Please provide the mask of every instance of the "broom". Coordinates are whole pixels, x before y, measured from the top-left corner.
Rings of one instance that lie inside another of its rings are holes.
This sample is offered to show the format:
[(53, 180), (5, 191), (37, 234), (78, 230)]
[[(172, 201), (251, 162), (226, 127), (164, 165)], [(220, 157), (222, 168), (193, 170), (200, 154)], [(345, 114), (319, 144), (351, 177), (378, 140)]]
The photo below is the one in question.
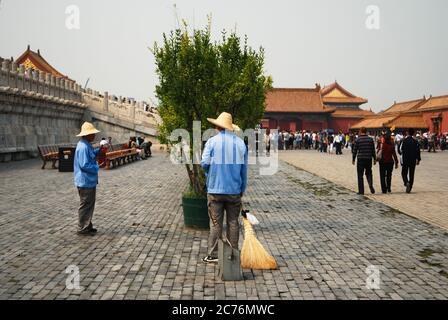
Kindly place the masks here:
[(275, 259), (266, 251), (262, 245), (255, 236), (255, 234), (251, 222), (248, 220), (257, 221), (255, 217), (249, 214), (247, 210), (242, 210), (243, 221), (244, 229), (244, 240), (240, 256), (241, 260), (241, 267), (248, 269), (277, 269), (277, 263)]

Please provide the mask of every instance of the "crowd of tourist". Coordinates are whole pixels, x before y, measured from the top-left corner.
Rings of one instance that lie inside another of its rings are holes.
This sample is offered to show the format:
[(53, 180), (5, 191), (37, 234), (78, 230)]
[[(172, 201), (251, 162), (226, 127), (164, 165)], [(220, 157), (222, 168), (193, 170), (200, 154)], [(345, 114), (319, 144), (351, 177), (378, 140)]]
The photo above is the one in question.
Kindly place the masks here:
[[(264, 143), (268, 153), (275, 144), (272, 142), (277, 141), (277, 146), (278, 150), (316, 150), (322, 153), (341, 155), (344, 149), (351, 149), (355, 141), (358, 137), (358, 134), (350, 132), (346, 133), (341, 132), (335, 133), (331, 130), (324, 130), (316, 132), (308, 130), (298, 131), (290, 131), (282, 130), (275, 133), (266, 128), (264, 139)], [(415, 138), (421, 150), (425, 150), (429, 152), (443, 151), (447, 149), (448, 141), (448, 133), (441, 133), (437, 134), (429, 131), (425, 132), (417, 131)], [(391, 132), (391, 138), (397, 147), (405, 137), (405, 132), (400, 132), (396, 133)], [(383, 138), (385, 131), (373, 134), (372, 137), (377, 147), (379, 140)]]
[(334, 133), (329, 130), (324, 130), (317, 132), (304, 130), (295, 132), (287, 131), (271, 132), (267, 128), (264, 139), (264, 143), (269, 150), (271, 146), (276, 145), (272, 142), (277, 141), (277, 146), (279, 150), (311, 150), (313, 149), (323, 153), (341, 155), (344, 148), (351, 148), (355, 138), (354, 134), (348, 133), (341, 133), (343, 132)]
[(372, 165), (379, 164), (381, 191), (386, 194), (391, 192), (392, 172), (401, 165), (401, 173), (406, 192), (410, 193), (413, 187), (414, 181), (415, 168), (421, 162), (420, 152), (425, 150), (429, 152), (443, 151), (447, 149), (448, 139), (448, 133), (441, 133), (437, 134), (431, 131), (423, 132), (410, 129), (403, 131), (393, 132), (385, 130), (371, 134), (364, 127), (358, 132), (345, 133), (341, 132), (336, 133), (332, 130), (324, 130), (316, 132), (308, 130), (298, 131), (290, 131), (282, 130), (274, 131), (266, 130), (264, 136), (264, 143), (266, 147), (267, 154), (276, 147), (280, 150), (315, 150), (322, 153), (341, 155), (344, 149), (350, 150), (354, 166), (356, 163), (358, 178), (358, 194), (364, 194), (364, 174), (367, 180), (371, 193), (376, 193), (373, 184)]
[[(138, 159), (145, 160), (152, 155), (151, 151), (152, 141), (147, 141), (142, 137), (130, 137), (127, 143), (120, 147), (120, 149), (135, 149), (138, 154)], [(107, 138), (103, 137), (99, 143), (99, 152), (97, 157), (99, 166), (102, 168), (106, 166), (106, 153), (115, 151), (112, 142), (112, 138), (110, 137)]]

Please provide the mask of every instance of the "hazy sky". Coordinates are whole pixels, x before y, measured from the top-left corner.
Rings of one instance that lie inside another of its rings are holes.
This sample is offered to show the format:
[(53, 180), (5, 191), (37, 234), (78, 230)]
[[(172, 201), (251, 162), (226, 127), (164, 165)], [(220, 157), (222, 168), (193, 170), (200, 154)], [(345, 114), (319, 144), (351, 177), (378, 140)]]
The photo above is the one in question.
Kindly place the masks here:
[[(177, 15), (198, 28), (207, 24), (207, 14), (212, 14), (212, 32), (217, 39), (222, 29), (235, 30), (242, 35), (247, 34), (251, 47), (263, 46), (266, 51), (266, 73), (273, 76), (275, 87), (314, 87), (315, 83), (328, 84), (336, 80), (354, 94), (370, 99), (366, 106), (376, 111), (386, 108), (396, 100), (413, 99), (431, 94), (435, 95), (448, 94), (448, 0), (317, 0), (299, 1), (273, 0), (269, 1), (217, 0), (126, 0), (0, 0), (0, 56), (17, 58), (30, 43), (32, 50), (40, 49), (43, 56), (57, 69), (83, 85), (90, 77), (89, 88), (139, 99), (153, 98), (157, 81), (153, 56), (147, 47), (161, 40), (163, 32), (168, 32), (177, 26), (173, 4), (177, 5)], [(78, 5), (80, 12), (80, 30), (66, 29), (66, 8), (70, 5)], [(366, 26), (366, 9), (370, 4), (379, 7), (380, 30), (369, 30)]]

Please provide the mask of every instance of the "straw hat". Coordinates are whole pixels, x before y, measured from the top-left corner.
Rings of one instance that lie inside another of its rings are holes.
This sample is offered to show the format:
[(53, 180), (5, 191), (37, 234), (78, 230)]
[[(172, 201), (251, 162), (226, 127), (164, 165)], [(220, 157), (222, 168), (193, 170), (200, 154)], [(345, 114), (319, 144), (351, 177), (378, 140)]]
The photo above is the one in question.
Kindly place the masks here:
[(234, 124), (232, 124), (232, 127), (234, 132), (238, 132), (241, 131), (241, 128), (238, 126)]
[(224, 112), (220, 114), (217, 119), (209, 118), (207, 118), (208, 121), (213, 124), (219, 127), (223, 128), (227, 130), (233, 131), (234, 130), (232, 122), (232, 115), (226, 112)]
[(84, 122), (84, 123), (81, 128), (81, 132), (76, 136), (80, 137), (87, 136), (93, 134), (99, 133), (100, 131), (95, 128), (90, 122)]

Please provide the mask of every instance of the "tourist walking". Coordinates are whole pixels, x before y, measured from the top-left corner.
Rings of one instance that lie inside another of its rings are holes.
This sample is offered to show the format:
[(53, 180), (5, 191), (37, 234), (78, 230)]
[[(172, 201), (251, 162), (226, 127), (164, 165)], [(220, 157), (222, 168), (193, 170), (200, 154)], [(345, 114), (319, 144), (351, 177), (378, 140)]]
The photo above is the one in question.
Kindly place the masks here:
[(331, 134), (329, 134), (327, 138), (327, 142), (328, 146), (329, 154), (332, 154), (333, 149), (334, 145), (334, 136)]
[(360, 129), (360, 133), (359, 137), (355, 140), (352, 153), (352, 164), (355, 165), (355, 161), (357, 158), (357, 166), (358, 188), (358, 194), (363, 195), (364, 193), (364, 181), (363, 176), (366, 175), (367, 180), (371, 193), (374, 194), (375, 190), (373, 186), (372, 165), (372, 159), (374, 165), (376, 164), (375, 147), (373, 139), (367, 135), (366, 127), (365, 129), (364, 127)]
[(431, 152), (432, 149), (434, 153), (436, 152), (437, 138), (437, 137), (436, 133), (430, 133), (429, 136), (429, 145), (428, 152)]
[(98, 183), (98, 175), (99, 167), (96, 159), (100, 149), (94, 149), (91, 144), (95, 138), (95, 134), (100, 132), (90, 122), (86, 122), (81, 126), (81, 131), (77, 136), (81, 138), (76, 147), (74, 159), (74, 183), (77, 188), (80, 199), (80, 205), (78, 211), (78, 229), (77, 233), (80, 235), (93, 235), (98, 231), (93, 226), (92, 221), (96, 198), (96, 187)]
[(334, 144), (336, 148), (336, 154), (338, 155), (342, 154), (342, 146), (343, 140), (341, 133), (340, 133), (334, 137)]
[(264, 136), (264, 143), (266, 150), (266, 155), (270, 155), (271, 139), (270, 134), (270, 130), (268, 127), (265, 131)]
[(379, 162), (380, 177), (380, 181), (382, 192), (385, 194), (391, 191), (392, 173), (395, 165), (395, 169), (399, 168), (398, 167), (398, 158), (396, 154), (394, 142), (391, 137), (390, 132), (386, 132), (383, 136), (383, 139), (380, 140), (378, 144), (377, 151), (378, 158), (377, 159)]
[(232, 117), (230, 113), (222, 112), (217, 119), (206, 118), (213, 124), (220, 133), (209, 139), (205, 145), (201, 161), (201, 165), (206, 174), (208, 210), (210, 221), (210, 232), (208, 242), (208, 255), (203, 258), (203, 262), (210, 263), (216, 263), (218, 259), (217, 255), (218, 241), (222, 236), (223, 226), (224, 210), (226, 212), (227, 228), (226, 227), (227, 238), (231, 246), (236, 249), (238, 248), (239, 232), (239, 224), (238, 220), (241, 209), (241, 199), (247, 184), (247, 150), (243, 140), (233, 133)]
[(404, 140), (402, 140), (401, 144), (398, 150), (401, 156), (402, 168), (402, 177), (404, 185), (406, 188), (406, 193), (410, 193), (412, 190), (414, 182), (414, 177), (416, 165), (419, 165), (421, 158), (420, 149), (418, 143), (414, 137), (415, 129), (409, 129), (408, 134)]
[(283, 145), (284, 140), (283, 139), (283, 133), (279, 131), (278, 136), (278, 150), (283, 150), (284, 146)]

